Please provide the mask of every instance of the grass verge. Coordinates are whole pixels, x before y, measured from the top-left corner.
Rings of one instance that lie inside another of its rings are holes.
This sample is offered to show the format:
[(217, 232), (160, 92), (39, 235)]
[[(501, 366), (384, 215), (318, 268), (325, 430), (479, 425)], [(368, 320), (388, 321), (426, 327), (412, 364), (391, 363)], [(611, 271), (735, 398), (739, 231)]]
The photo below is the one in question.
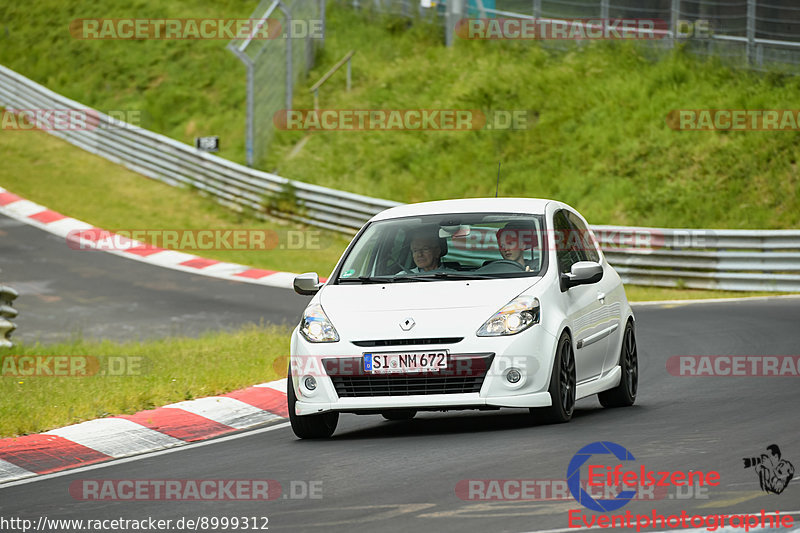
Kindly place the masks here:
[[(178, 338), (118, 344), (107, 341), (99, 342), (79, 339), (52, 345), (24, 345), (0, 351), (0, 366), (0, 438), (45, 431), (50, 429), (110, 415), (129, 414), (174, 402), (219, 394), (284, 377), (289, 350), (290, 328), (273, 326), (251, 326), (231, 333), (210, 333), (198, 338)], [(95, 375), (80, 377), (24, 376), (14, 375), (18, 368), (11, 354), (45, 356), (89, 356), (88, 373), (95, 368), (91, 362), (96, 357), (100, 361), (99, 370)], [(108, 375), (122, 371), (127, 375)]]
[(734, 291), (691, 289), (641, 286), (626, 284), (625, 289), (629, 301), (634, 302), (672, 300), (690, 300), (724, 298), (734, 298), (757, 297), (785, 295), (792, 293), (778, 292), (754, 291)]

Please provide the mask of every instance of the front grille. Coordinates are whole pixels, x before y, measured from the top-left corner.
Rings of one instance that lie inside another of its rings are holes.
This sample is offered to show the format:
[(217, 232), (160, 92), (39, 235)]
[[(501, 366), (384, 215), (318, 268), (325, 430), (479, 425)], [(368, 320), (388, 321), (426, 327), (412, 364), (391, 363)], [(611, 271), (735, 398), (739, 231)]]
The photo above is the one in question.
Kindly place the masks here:
[(440, 372), (396, 374), (372, 374), (364, 372), (361, 358), (323, 359), (323, 364), (335, 387), (337, 394), (340, 398), (351, 397), (403, 396), (418, 395), (474, 393), (479, 392), (495, 354), (451, 354), (447, 369)]
[(374, 340), (352, 341), (352, 344), (361, 347), (375, 347), (390, 346), (413, 345), (449, 344), (454, 344), (463, 340), (463, 337), (444, 337), (442, 338), (426, 338), (404, 339), (388, 339)]

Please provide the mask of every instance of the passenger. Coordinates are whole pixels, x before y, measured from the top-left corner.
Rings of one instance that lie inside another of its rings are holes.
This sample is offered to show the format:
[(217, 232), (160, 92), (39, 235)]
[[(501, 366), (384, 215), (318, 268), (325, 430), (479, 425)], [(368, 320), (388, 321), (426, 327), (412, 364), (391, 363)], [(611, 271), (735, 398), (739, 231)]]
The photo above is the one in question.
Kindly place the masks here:
[(524, 259), (524, 251), (527, 249), (533, 249), (536, 242), (534, 233), (534, 229), (530, 226), (515, 222), (510, 222), (501, 229), (497, 231), (496, 235), (499, 249), (503, 259), (515, 262), (524, 268), (525, 271), (531, 271), (534, 266), (532, 261)]

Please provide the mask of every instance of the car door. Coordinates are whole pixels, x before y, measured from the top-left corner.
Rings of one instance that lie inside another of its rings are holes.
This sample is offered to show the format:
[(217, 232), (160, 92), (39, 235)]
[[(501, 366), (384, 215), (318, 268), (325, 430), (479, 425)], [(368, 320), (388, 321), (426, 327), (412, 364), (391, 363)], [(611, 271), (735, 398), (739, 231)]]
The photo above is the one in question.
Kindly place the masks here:
[(619, 353), (618, 348), (622, 331), (621, 323), (622, 311), (622, 295), (623, 291), (620, 278), (609, 264), (601, 259), (601, 253), (596, 242), (582, 218), (570, 211), (568, 217), (571, 224), (583, 237), (583, 248), (586, 254), (587, 260), (602, 263), (604, 270), (603, 278), (593, 286), (596, 290), (596, 296), (601, 305), (599, 314), (597, 318), (601, 325), (597, 335), (607, 336), (605, 362), (603, 366), (604, 372), (614, 367), (617, 363)]
[[(571, 287), (563, 293), (567, 317), (571, 327), (576, 364), (576, 376), (578, 384), (596, 378), (601, 374), (608, 347), (608, 336), (602, 334), (603, 326), (604, 304), (598, 296), (597, 284), (588, 284)], [(559, 277), (563, 273), (569, 273), (573, 264), (579, 261), (590, 260), (585, 248), (584, 242), (586, 235), (580, 231), (579, 226), (570, 221), (570, 212), (564, 208), (554, 213), (553, 224), (555, 233), (557, 262), (559, 270)]]

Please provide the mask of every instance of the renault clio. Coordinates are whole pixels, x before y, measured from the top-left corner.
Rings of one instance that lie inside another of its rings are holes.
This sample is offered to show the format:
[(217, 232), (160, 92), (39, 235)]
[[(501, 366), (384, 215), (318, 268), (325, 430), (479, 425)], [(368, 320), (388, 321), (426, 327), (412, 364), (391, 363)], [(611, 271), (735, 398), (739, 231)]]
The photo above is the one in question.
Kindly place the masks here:
[(321, 284), (316, 273), (301, 274), (293, 280), (296, 293), (313, 296), (292, 336), (287, 395), (291, 426), (299, 438), (324, 438), (334, 434), (340, 413), (378, 414), (389, 420), (411, 419), (419, 411), (474, 409), (527, 408), (534, 419), (557, 423), (571, 420), (576, 400), (596, 394), (604, 407), (632, 406), (638, 386), (638, 366), (633, 314), (619, 276), (606, 260), (584, 218), (570, 206), (554, 200), (493, 198), (439, 201), (393, 207), (371, 218), (355, 237), (326, 282)]

